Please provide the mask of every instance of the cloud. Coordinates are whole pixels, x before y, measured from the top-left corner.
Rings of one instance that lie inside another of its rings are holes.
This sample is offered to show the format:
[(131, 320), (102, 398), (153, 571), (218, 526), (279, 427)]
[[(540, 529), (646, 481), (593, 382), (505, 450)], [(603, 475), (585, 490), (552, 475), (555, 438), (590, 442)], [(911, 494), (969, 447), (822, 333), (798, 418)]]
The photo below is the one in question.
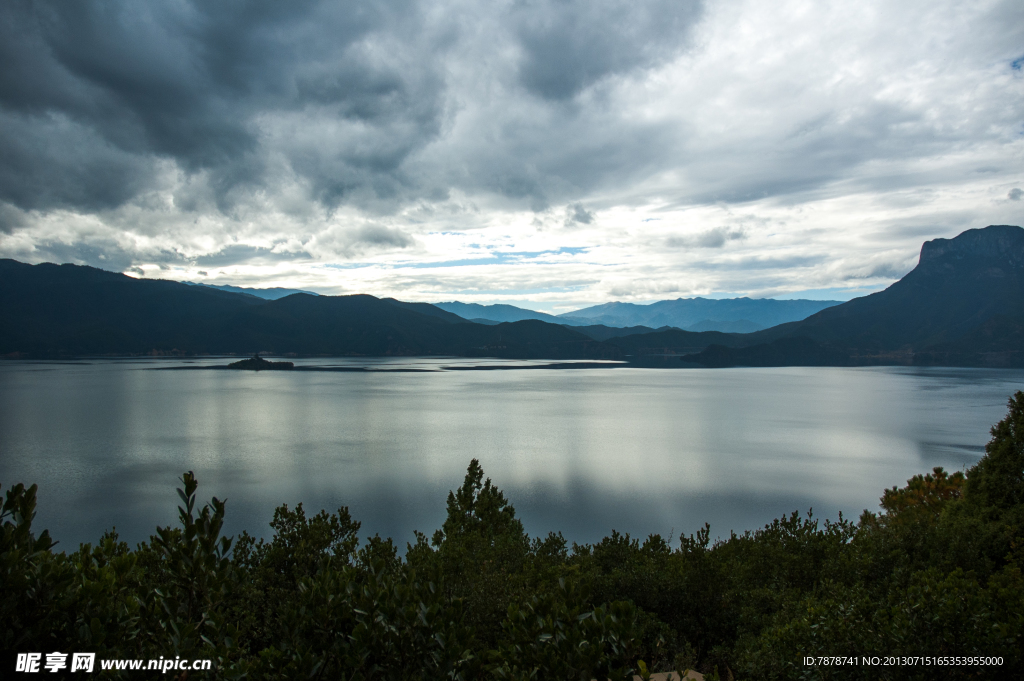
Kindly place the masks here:
[(0, 110), (0, 200), (24, 210), (69, 208), (87, 212), (117, 207), (131, 200), (156, 184), (160, 175), (160, 164), (143, 156), (118, 148), (100, 136), (95, 129), (56, 112), (32, 115)]
[(262, 263), (267, 264), (277, 262), (285, 262), (294, 260), (298, 254), (289, 252), (275, 252), (273, 248), (252, 246), (244, 244), (233, 244), (224, 247), (215, 252), (198, 256), (191, 261), (193, 265), (212, 268), (224, 267), (240, 263)]
[(414, 240), (399, 229), (391, 228), (380, 225), (366, 225), (355, 232), (355, 242), (375, 246), (379, 246), (397, 248), (405, 248), (414, 244)]
[(566, 212), (565, 226), (571, 226), (575, 224), (589, 225), (593, 222), (595, 217), (593, 213), (585, 209), (581, 203), (577, 203), (567, 207)]
[[(334, 205), (354, 184), (389, 191), (381, 177), (393, 172), (403, 155), (432, 137), (437, 129), (440, 77), (405, 44), (418, 19), (417, 5), (402, 0), (341, 4), (309, 1), (290, 3), (240, 2), (223, 5), (200, 2), (89, 2), (44, 6), (20, 2), (3, 4), (0, 43), (7, 44), (1, 104), (6, 120), (0, 135), (0, 149), (17, 154), (8, 176), (0, 178), (0, 198), (25, 208), (76, 205), (87, 209), (122, 204), (153, 183), (145, 168), (167, 158), (187, 174), (203, 172), (223, 204), (238, 187), (262, 188), (273, 183), (274, 159), (283, 158), (291, 172), (310, 184), (314, 199)], [(64, 190), (31, 193), (21, 185), (48, 179)]]
[[(98, 238), (83, 242), (67, 243), (55, 240), (36, 243), (36, 254), (46, 261), (60, 263), (71, 263), (91, 266), (107, 270), (121, 272), (134, 272), (142, 274), (134, 265), (138, 254), (109, 239)], [(182, 262), (180, 256), (170, 255), (175, 262)]]
[[(841, 286), (850, 276), (870, 287), (890, 281), (927, 238), (951, 236), (965, 228), (1016, 222), (1024, 103), (1019, 33), (1024, 7), (1014, 0), (804, 3), (799, 0), (510, 0), (478, 4), (460, 0), (298, 0), (294, 2), (169, 0), (48, 3), (0, 2), (0, 256), (29, 260), (64, 259), (125, 271), (136, 268), (170, 277), (208, 276), (324, 290), (361, 290), (424, 300), (438, 290), (537, 291), (538, 300), (600, 302), (622, 291), (635, 294), (780, 291)], [(560, 253), (550, 257), (492, 258), (488, 253)], [(485, 261), (486, 265), (433, 269), (422, 264)], [(906, 26), (915, 26), (920, 40), (906, 41)]]
[(317, 259), (330, 261), (337, 259), (348, 260), (371, 254), (380, 255), (412, 248), (416, 245), (416, 240), (401, 229), (373, 222), (369, 222), (358, 226), (333, 225), (316, 233), (303, 245), (304, 249)]
[(0, 202), (0, 233), (12, 234), (15, 229), (28, 225), (24, 212), (7, 203)]
[(718, 227), (700, 233), (688, 236), (673, 236), (665, 239), (665, 245), (671, 248), (722, 248), (727, 242), (742, 239), (747, 235), (742, 229), (731, 229), (723, 227)]
[(563, 100), (576, 96), (585, 88), (612, 74), (650, 66), (667, 61), (688, 45), (693, 26), (702, 14), (704, 4), (697, 0), (659, 0), (644, 2), (625, 0), (564, 0), (560, 2), (528, 1), (515, 4), (512, 12), (522, 57), (519, 66), (519, 76), (522, 83), (531, 93), (546, 99)]
[(1008, 192), (1007, 199), (1014, 201), (1019, 201), (1024, 195), (1024, 191), (1020, 188), (1013, 188)]

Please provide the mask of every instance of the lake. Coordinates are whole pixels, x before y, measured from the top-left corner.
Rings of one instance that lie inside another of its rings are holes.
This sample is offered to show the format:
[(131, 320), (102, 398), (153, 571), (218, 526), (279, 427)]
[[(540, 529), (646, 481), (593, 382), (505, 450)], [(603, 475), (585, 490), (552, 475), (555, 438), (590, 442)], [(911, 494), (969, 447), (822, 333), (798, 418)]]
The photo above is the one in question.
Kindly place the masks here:
[[(416, 529), (431, 534), (444, 521), (446, 493), (460, 485), (472, 457), (512, 502), (531, 537), (559, 530), (572, 542), (595, 542), (615, 529), (635, 535), (692, 533), (709, 521), (713, 537), (759, 527), (785, 513), (812, 508), (817, 517), (857, 517), (864, 508), (876, 510), (881, 492), (935, 466), (961, 471), (977, 461), (1012, 392), (1024, 388), (1024, 371), (902, 367), (675, 370), (630, 368), (537, 369), (539, 363), (403, 357), (389, 360), (297, 360), (297, 365), (379, 369), (360, 372), (248, 372), (164, 369), (225, 364), (227, 360), (118, 360), (57, 363), (10, 361), (0, 362), (0, 485), (39, 483), (38, 529), (49, 528), (63, 549), (73, 549), (113, 526), (131, 543), (147, 539), (156, 525), (176, 523), (177, 479), (186, 470), (196, 471), (200, 499), (227, 498), (226, 532), (267, 536), (274, 507), (301, 501), (308, 512), (347, 506), (366, 532), (394, 537), (402, 547)], [(463, 370), (483, 365), (501, 370)]]

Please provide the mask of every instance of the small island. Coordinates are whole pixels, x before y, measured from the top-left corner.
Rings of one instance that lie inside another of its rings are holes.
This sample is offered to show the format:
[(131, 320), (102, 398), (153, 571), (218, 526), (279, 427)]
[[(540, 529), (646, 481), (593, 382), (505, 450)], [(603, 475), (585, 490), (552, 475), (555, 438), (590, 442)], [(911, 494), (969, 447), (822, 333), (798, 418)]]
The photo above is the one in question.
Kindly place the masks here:
[(257, 354), (250, 359), (242, 360), (229, 364), (227, 368), (231, 369), (259, 371), (264, 370), (289, 370), (294, 369), (294, 363), (285, 361), (276, 362), (265, 360)]

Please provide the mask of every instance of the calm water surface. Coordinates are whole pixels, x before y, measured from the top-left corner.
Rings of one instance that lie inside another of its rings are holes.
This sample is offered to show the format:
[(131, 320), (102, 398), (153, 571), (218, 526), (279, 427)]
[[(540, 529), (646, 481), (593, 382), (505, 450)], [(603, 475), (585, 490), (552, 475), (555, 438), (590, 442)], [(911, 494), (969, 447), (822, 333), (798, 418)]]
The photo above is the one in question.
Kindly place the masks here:
[[(615, 529), (635, 535), (690, 533), (710, 521), (713, 536), (759, 527), (784, 513), (812, 508), (818, 517), (857, 516), (865, 508), (876, 509), (881, 492), (937, 465), (960, 471), (980, 458), (990, 427), (1004, 415), (1007, 396), (1024, 387), (1024, 372), (1003, 370), (876, 368), (788, 368), (707, 370), (608, 369), (465, 371), (444, 370), (472, 363), (434, 358), (362, 362), (380, 369), (430, 369), (422, 372), (380, 371), (358, 373), (186, 371), (160, 370), (181, 361), (101, 361), (74, 363), (0, 362), (0, 485), (35, 482), (40, 485), (37, 527), (47, 527), (65, 549), (96, 539), (113, 525), (130, 543), (148, 538), (157, 524), (173, 524), (176, 518), (176, 480), (186, 469), (197, 472), (201, 498), (228, 498), (228, 534), (243, 529), (267, 537), (274, 507), (301, 501), (309, 512), (348, 506), (365, 531), (393, 537), (403, 545), (417, 529), (429, 534), (443, 522), (447, 492), (460, 484), (470, 459), (478, 457), (486, 473), (511, 499), (531, 536), (559, 529), (570, 541), (595, 542)], [(204, 360), (190, 365), (223, 364), (225, 360)], [(335, 359), (333, 365), (360, 365)]]

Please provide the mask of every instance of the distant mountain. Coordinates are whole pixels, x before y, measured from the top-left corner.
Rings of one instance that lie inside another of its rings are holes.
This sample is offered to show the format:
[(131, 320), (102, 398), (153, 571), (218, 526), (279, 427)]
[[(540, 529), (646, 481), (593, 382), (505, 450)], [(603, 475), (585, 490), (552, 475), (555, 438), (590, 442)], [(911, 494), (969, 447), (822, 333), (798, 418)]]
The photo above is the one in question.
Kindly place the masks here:
[(276, 300), (297, 293), (302, 293), (316, 296), (320, 294), (314, 292), (296, 289), (278, 288), (254, 288), (240, 287), (228, 285), (216, 285), (199, 282), (183, 282), (190, 285), (206, 287), (228, 292), (250, 295), (267, 300)]
[(952, 239), (937, 239), (924, 243), (916, 268), (885, 290), (829, 308), (802, 320), (745, 336), (744, 348), (710, 347), (688, 359), (709, 366), (805, 364), (903, 364), (974, 366), (1024, 366), (1024, 229), (1015, 226), (999, 225), (969, 230)]
[(534, 319), (571, 326), (600, 326), (606, 328), (677, 328), (696, 332), (717, 331), (732, 333), (750, 333), (782, 323), (802, 319), (820, 310), (839, 303), (835, 301), (752, 299), (746, 298), (719, 300), (696, 298), (662, 301), (648, 305), (612, 302), (556, 316), (504, 304), (484, 305), (454, 301), (434, 304), (440, 308), (479, 323), (514, 321)]
[(771, 327), (779, 324), (803, 319), (819, 311), (838, 304), (840, 301), (753, 299), (744, 298), (718, 300), (699, 298), (668, 300), (645, 305), (613, 302), (558, 315), (564, 323), (625, 327), (642, 325), (654, 328), (666, 326), (695, 331), (717, 331), (747, 333)]
[(620, 358), (622, 351), (560, 325), (531, 320), (487, 326), (472, 323), (429, 304), (404, 302), (365, 295), (343, 296), (316, 296), (300, 293), (275, 300), (168, 281), (137, 279), (84, 266), (44, 264), (34, 265), (0, 259), (0, 356), (51, 357), (90, 355), (239, 354), (257, 353), (348, 356), (427, 355), (489, 356), (515, 358)]
[(475, 303), (464, 303), (456, 301), (435, 303), (435, 307), (457, 315), (465, 319), (474, 321), (485, 320), (496, 322), (512, 322), (533, 319), (558, 324), (565, 324), (565, 321), (553, 315), (504, 304), (483, 305)]

